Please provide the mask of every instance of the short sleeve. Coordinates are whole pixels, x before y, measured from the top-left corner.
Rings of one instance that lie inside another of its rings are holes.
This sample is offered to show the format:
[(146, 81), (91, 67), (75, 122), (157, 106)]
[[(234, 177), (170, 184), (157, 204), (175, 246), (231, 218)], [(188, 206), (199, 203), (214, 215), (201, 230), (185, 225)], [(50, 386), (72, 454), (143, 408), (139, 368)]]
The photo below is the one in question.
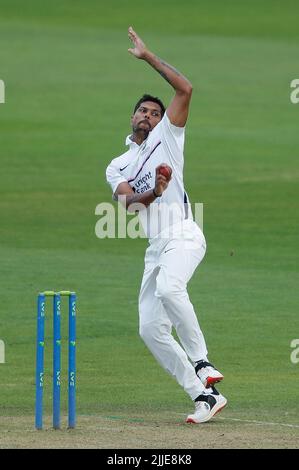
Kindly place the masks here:
[(166, 111), (161, 122), (161, 128), (163, 141), (170, 159), (173, 163), (181, 164), (183, 160), (183, 154), (185, 138), (185, 127), (178, 127), (172, 124), (170, 121)]
[(172, 133), (174, 137), (179, 139), (182, 135), (183, 137), (185, 133), (185, 126), (183, 127), (179, 127), (172, 124), (167, 114), (167, 110), (166, 109), (165, 116), (165, 121), (164, 126), (166, 126), (171, 133)]
[(117, 165), (116, 164), (115, 160), (112, 160), (112, 161), (108, 166), (106, 170), (106, 179), (108, 183), (111, 186), (113, 194), (114, 194), (116, 190), (120, 183), (127, 182), (127, 181), (124, 177), (119, 171), (119, 169)]

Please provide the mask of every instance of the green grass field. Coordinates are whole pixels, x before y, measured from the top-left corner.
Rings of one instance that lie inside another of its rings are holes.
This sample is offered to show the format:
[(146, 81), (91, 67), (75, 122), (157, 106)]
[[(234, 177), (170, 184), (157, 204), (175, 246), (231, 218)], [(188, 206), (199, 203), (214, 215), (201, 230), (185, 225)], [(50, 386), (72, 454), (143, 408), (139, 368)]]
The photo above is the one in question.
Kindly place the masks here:
[[(0, 257), (0, 337), (6, 345), (5, 364), (0, 364), (0, 416), (34, 417), (34, 398), (36, 294), (45, 289), (72, 289), (78, 292), (78, 416), (142, 415), (148, 413), (189, 413), (193, 404), (172, 378), (159, 367), (138, 336), (137, 298), (142, 274), (146, 240), (101, 240), (95, 237), (95, 205), (111, 199), (110, 189), (105, 181), (105, 168), (111, 159), (124, 151), (124, 137), (130, 132), (129, 121), (133, 105), (144, 92), (154, 93), (168, 103), (173, 93), (167, 83), (144, 63), (128, 55), (127, 27), (132, 24), (152, 50), (183, 72), (193, 83), (194, 91), (187, 131), (185, 155), (185, 184), (192, 202), (204, 202), (204, 230), (208, 244), (207, 256), (190, 283), (189, 290), (207, 340), (211, 361), (216, 363), (226, 377), (220, 389), (230, 402), (222, 416), (229, 418), (299, 424), (298, 389), (299, 366), (290, 362), (290, 340), (299, 338), (298, 293), (299, 132), (299, 106), (290, 103), (290, 81), (298, 77), (299, 7), (295, 1), (255, 0), (248, 2), (161, 1), (143, 2), (110, 0), (110, 2), (55, 0), (42, 5), (36, 0), (1, 0), (0, 35), (0, 77), (6, 84), (6, 104), (0, 104)], [(49, 315), (47, 338), (46, 414), (51, 414), (51, 332)]]

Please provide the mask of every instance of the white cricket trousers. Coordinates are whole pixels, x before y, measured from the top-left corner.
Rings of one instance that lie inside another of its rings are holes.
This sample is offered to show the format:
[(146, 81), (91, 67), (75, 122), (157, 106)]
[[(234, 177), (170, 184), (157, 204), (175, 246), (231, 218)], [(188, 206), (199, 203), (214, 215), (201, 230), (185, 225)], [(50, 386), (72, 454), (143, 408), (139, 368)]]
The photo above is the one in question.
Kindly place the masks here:
[[(159, 363), (173, 376), (189, 395), (193, 401), (204, 391), (204, 386), (195, 373), (194, 362), (207, 358), (207, 350), (204, 338), (187, 291), (187, 284), (197, 267), (204, 257), (206, 249), (206, 243), (203, 233), (193, 220), (187, 219), (183, 223), (177, 233), (174, 232), (170, 238), (159, 238), (151, 240), (145, 255), (145, 266), (139, 298), (139, 331), (141, 337)], [(175, 328), (180, 344), (172, 337), (172, 327)]]

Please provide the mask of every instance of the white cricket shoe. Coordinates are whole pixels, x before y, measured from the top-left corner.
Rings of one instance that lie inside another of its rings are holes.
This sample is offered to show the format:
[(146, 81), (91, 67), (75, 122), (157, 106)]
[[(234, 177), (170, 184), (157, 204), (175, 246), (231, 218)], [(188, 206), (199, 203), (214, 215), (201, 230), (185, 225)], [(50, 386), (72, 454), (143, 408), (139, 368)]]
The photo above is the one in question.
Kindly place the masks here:
[(221, 381), (224, 378), (222, 374), (210, 363), (206, 361), (200, 361), (196, 363), (195, 369), (196, 373), (205, 387), (207, 388), (212, 386), (216, 383)]
[(212, 392), (208, 394), (204, 393), (197, 398), (195, 402), (195, 412), (187, 417), (186, 422), (189, 423), (198, 424), (206, 422), (210, 420), (215, 414), (219, 412), (225, 407), (227, 403), (227, 399), (222, 395), (212, 386)]

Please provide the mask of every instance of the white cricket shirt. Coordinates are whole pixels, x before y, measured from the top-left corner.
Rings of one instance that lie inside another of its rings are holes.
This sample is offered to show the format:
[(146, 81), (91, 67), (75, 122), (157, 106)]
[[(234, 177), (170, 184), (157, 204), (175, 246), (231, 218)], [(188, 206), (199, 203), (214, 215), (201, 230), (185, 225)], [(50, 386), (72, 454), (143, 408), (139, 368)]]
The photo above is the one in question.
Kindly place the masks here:
[(155, 188), (155, 181), (156, 167), (164, 162), (172, 168), (172, 177), (167, 188), (159, 199), (158, 198), (146, 208), (139, 210), (139, 219), (145, 234), (151, 239), (162, 236), (168, 238), (169, 227), (180, 226), (186, 218), (193, 220), (193, 217), (187, 195), (184, 189), (183, 176), (185, 127), (176, 127), (170, 122), (166, 111), (162, 119), (150, 133), (147, 138), (140, 146), (131, 140), (129, 135), (125, 140), (130, 149), (111, 161), (106, 171), (106, 178), (111, 187), (114, 194), (119, 184), (127, 181), (135, 193), (142, 193)]

